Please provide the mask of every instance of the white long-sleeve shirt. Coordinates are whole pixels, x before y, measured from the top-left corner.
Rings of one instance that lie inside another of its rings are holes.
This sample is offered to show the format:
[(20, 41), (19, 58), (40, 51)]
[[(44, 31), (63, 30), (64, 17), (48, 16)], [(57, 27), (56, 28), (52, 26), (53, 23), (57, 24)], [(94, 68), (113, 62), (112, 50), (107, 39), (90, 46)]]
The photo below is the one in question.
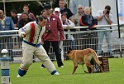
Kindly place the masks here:
[[(74, 28), (75, 24), (70, 20), (66, 19), (67, 20), (63, 22), (62, 20), (62, 26), (65, 30), (66, 29), (68, 25), (69, 28)], [(73, 35), (70, 34), (70, 29), (68, 29), (68, 34), (67, 38), (71, 40), (75, 40), (74, 39)]]
[(66, 19), (65, 23), (67, 24), (64, 24), (62, 20), (62, 26), (64, 28), (66, 28), (68, 25), (70, 29), (71, 28), (72, 28), (76, 25), (70, 20)]

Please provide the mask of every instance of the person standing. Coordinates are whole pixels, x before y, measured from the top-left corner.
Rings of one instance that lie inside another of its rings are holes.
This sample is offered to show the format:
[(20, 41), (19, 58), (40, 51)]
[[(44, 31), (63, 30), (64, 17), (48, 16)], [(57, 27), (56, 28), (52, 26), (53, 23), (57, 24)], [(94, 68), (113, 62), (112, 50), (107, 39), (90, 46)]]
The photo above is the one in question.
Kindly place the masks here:
[[(111, 42), (111, 32), (110, 27), (107, 27), (103, 29), (108, 31), (99, 31), (98, 34), (98, 47), (97, 54), (100, 55), (101, 55), (102, 51), (102, 46), (104, 35), (105, 37), (108, 45), (108, 49), (109, 55), (110, 57), (114, 57), (113, 54), (111, 45), (110, 40)], [(111, 7), (108, 5), (106, 5), (104, 10), (99, 10), (97, 14), (98, 25), (109, 25), (113, 23), (113, 17), (111, 13), (110, 14)]]
[[(33, 20), (34, 22), (36, 19), (35, 15), (31, 12), (29, 10), (29, 6), (28, 5), (24, 5), (23, 8), (23, 12), (28, 13), (29, 18)], [(22, 17), (22, 15), (20, 16), (18, 22)]]
[[(61, 41), (59, 42), (59, 46), (61, 53), (61, 59), (64, 60), (64, 54), (63, 50), (64, 52), (63, 45), (63, 41)], [(57, 15), (60, 19), (61, 23), (62, 22), (61, 18), (61, 14), (59, 6), (58, 8), (57, 6), (54, 10), (53, 14)], [(59, 36), (60, 38), (60, 33)]]
[(23, 77), (26, 73), (32, 63), (33, 58), (33, 54), (34, 55), (42, 61), (46, 68), (51, 74), (52, 75), (59, 75), (59, 74), (56, 70), (55, 66), (54, 65), (51, 61), (45, 50), (41, 44), (41, 37), (45, 31), (45, 27), (44, 27), (46, 23), (46, 19), (42, 16), (39, 16), (37, 21), (27, 23), (25, 26), (19, 29), (19, 36), (23, 38), (22, 45), (23, 55), (21, 64), (19, 70), (18, 68), (18, 73), (17, 77)]
[[(47, 53), (48, 54), (50, 46), (51, 43), (51, 47), (52, 46), (55, 53), (58, 66), (59, 67), (63, 67), (64, 66), (61, 59), (61, 55), (59, 47), (59, 41), (63, 41), (64, 39), (64, 30), (63, 30), (61, 22), (58, 16), (57, 16), (52, 13), (51, 12), (51, 5), (48, 3), (46, 3), (44, 7), (44, 9), (47, 15), (46, 32), (45, 30), (45, 32), (42, 38), (43, 38), (44, 45), (43, 45)], [(60, 33), (60, 37), (58, 36)]]
[(67, 15), (67, 19), (71, 20), (73, 23), (73, 17), (72, 19), (73, 14), (69, 8), (65, 7), (66, 3), (65, 0), (59, 0), (59, 5), (61, 14), (64, 13), (68, 14)]

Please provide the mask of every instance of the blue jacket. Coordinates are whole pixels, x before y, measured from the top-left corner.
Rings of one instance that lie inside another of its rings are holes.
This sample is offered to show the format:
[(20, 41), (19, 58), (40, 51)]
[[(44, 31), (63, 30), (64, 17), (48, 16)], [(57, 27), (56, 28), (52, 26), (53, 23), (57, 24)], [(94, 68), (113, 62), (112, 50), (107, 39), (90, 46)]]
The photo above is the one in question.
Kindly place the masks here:
[(14, 24), (11, 18), (12, 17), (5, 17), (5, 22), (4, 20), (5, 25), (5, 29), (2, 28), (2, 24), (0, 22), (0, 31), (10, 30), (14, 30)]

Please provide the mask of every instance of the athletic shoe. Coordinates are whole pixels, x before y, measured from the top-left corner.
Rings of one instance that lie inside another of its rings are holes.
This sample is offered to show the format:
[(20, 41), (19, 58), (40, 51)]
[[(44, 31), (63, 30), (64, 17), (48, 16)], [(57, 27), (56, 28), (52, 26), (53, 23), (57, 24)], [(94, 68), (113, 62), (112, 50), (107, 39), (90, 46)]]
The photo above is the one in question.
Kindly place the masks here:
[(57, 72), (55, 72), (54, 75), (61, 75)]
[(22, 76), (21, 77), (18, 73), (17, 78), (23, 77)]
[(62, 66), (59, 66), (57, 67), (64, 68), (63, 64)]
[(59, 66), (62, 68), (64, 68), (64, 66)]

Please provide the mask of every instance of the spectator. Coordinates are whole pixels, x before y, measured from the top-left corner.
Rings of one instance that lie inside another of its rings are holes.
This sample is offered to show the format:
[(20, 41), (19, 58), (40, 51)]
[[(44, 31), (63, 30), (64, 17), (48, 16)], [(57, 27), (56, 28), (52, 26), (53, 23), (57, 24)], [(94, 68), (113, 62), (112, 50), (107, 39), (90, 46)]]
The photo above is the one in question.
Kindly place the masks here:
[[(11, 34), (13, 33), (2, 33), (0, 35), (1, 35), (0, 39), (0, 52), (2, 49), (6, 49), (6, 47), (9, 51), (9, 56), (11, 56), (11, 60), (13, 60), (12, 51), (13, 47), (12, 44), (13, 40), (12, 42)], [(14, 30), (14, 24), (11, 18), (12, 17), (5, 16), (2, 9), (1, 11), (0, 9), (0, 31)], [(5, 36), (7, 37), (2, 36), (2, 35), (6, 35), (9, 34), (10, 36)]]
[(11, 17), (14, 23), (14, 26), (16, 29), (18, 20), (17, 11), (14, 9), (12, 9), (11, 12)]
[[(96, 25), (96, 21), (93, 17), (91, 13), (90, 7), (85, 7), (84, 10), (84, 15), (81, 17), (80, 22), (81, 26), (88, 26), (88, 28), (86, 28), (80, 29), (84, 31), (90, 30), (94, 30), (97, 29), (93, 27)], [(84, 38), (82, 45), (83, 44), (84, 44), (84, 48), (91, 48), (95, 50), (97, 49), (97, 44), (96, 46), (97, 42), (97, 38), (96, 40), (97, 34), (97, 32), (88, 32), (81, 34), (82, 38)], [(92, 44), (92, 45), (91, 46), (91, 44)]]
[[(41, 40), (40, 36), (41, 37), (45, 31), (45, 27), (43, 26), (46, 24), (46, 20), (43, 16), (39, 16), (37, 21), (31, 22), (25, 25), (23, 28), (19, 29), (19, 36), (23, 38), (22, 47), (23, 53), (22, 62), (18, 71), (18, 73), (17, 77), (23, 77), (27, 72), (27, 71), (32, 63), (33, 54), (34, 55), (38, 57), (36, 58), (38, 58), (42, 61), (46, 68), (51, 74), (52, 75), (59, 75), (59, 74), (56, 70), (55, 66), (54, 65), (51, 61), (46, 52), (41, 44)], [(34, 27), (34, 28), (32, 27), (33, 25)], [(36, 31), (33, 31), (34, 30)]]
[(94, 29), (95, 24), (96, 26), (96, 21), (93, 17), (90, 10), (90, 7), (85, 7), (84, 11), (84, 15), (81, 17), (80, 21), (80, 25), (83, 26), (88, 26), (88, 30), (90, 30)]
[[(66, 13), (62, 13), (61, 17), (62, 23), (62, 27), (66, 30), (64, 31), (68, 31), (69, 34), (70, 30), (73, 30), (69, 28), (74, 28), (75, 25), (71, 20), (67, 19), (67, 17)], [(71, 47), (74, 51), (75, 47), (75, 42), (74, 38), (72, 34), (70, 34), (72, 35), (68, 34), (67, 39), (70, 39), (71, 41)]]
[[(44, 45), (43, 45), (47, 53), (48, 54), (50, 46), (51, 43), (51, 47), (52, 46), (54, 51), (56, 55), (56, 59), (57, 61), (58, 67), (63, 67), (64, 66), (61, 59), (61, 55), (59, 47), (59, 41), (63, 41), (64, 39), (64, 31), (62, 27), (61, 21), (60, 21), (59, 17), (51, 13), (51, 5), (48, 3), (46, 3), (44, 7), (44, 9), (47, 15), (47, 17), (46, 30), (43, 36), (43, 39)], [(60, 39), (58, 35), (58, 34), (60, 34)]]
[(73, 17), (72, 19), (73, 13), (70, 11), (71, 10), (65, 7), (66, 3), (65, 0), (59, 0), (59, 5), (61, 14), (66, 12), (67, 14), (67, 19), (71, 19), (69, 20), (73, 21)]
[[(35, 17), (34, 14), (29, 11), (29, 6), (28, 5), (24, 5), (23, 8), (23, 12), (28, 13), (29, 18), (33, 20), (33, 21), (37, 19)], [(22, 17), (22, 15), (20, 16), (18, 22)]]
[[(113, 54), (110, 41), (111, 41), (111, 32), (110, 27), (107, 27), (103, 29), (108, 31), (99, 31), (98, 34), (98, 49), (97, 54), (100, 55), (101, 55), (102, 51), (102, 46), (104, 35), (105, 35), (108, 46), (108, 50), (109, 54), (110, 57), (114, 57)], [(107, 7), (106, 5), (104, 10), (99, 10), (97, 14), (98, 25), (109, 25), (113, 23), (113, 17), (111, 13), (110, 12), (111, 8), (108, 4)]]
[(82, 17), (84, 13), (84, 9), (82, 5), (78, 5), (77, 10), (78, 8), (78, 12), (74, 15), (73, 19), (74, 17), (74, 22), (76, 26), (80, 26), (80, 21), (81, 15)]
[(19, 29), (29, 22), (33, 21), (33, 20), (29, 18), (28, 13), (24, 12), (23, 12), (21, 17), (23, 17), (19, 20), (18, 24), (17, 24)]
[(41, 11), (41, 15), (45, 17), (47, 17), (47, 15), (45, 11), (43, 11), (45, 10)]
[(54, 14), (58, 16), (60, 19), (61, 21), (61, 14), (59, 6), (58, 8), (57, 6), (54, 10)]
[[(59, 46), (61, 53), (61, 59), (64, 60), (64, 56), (63, 47), (63, 41), (61, 41), (59, 42)], [(60, 19), (61, 21), (61, 14), (59, 6), (58, 8), (57, 6), (54, 10), (54, 14), (58, 16)], [(60, 33), (59, 36), (60, 38)]]

